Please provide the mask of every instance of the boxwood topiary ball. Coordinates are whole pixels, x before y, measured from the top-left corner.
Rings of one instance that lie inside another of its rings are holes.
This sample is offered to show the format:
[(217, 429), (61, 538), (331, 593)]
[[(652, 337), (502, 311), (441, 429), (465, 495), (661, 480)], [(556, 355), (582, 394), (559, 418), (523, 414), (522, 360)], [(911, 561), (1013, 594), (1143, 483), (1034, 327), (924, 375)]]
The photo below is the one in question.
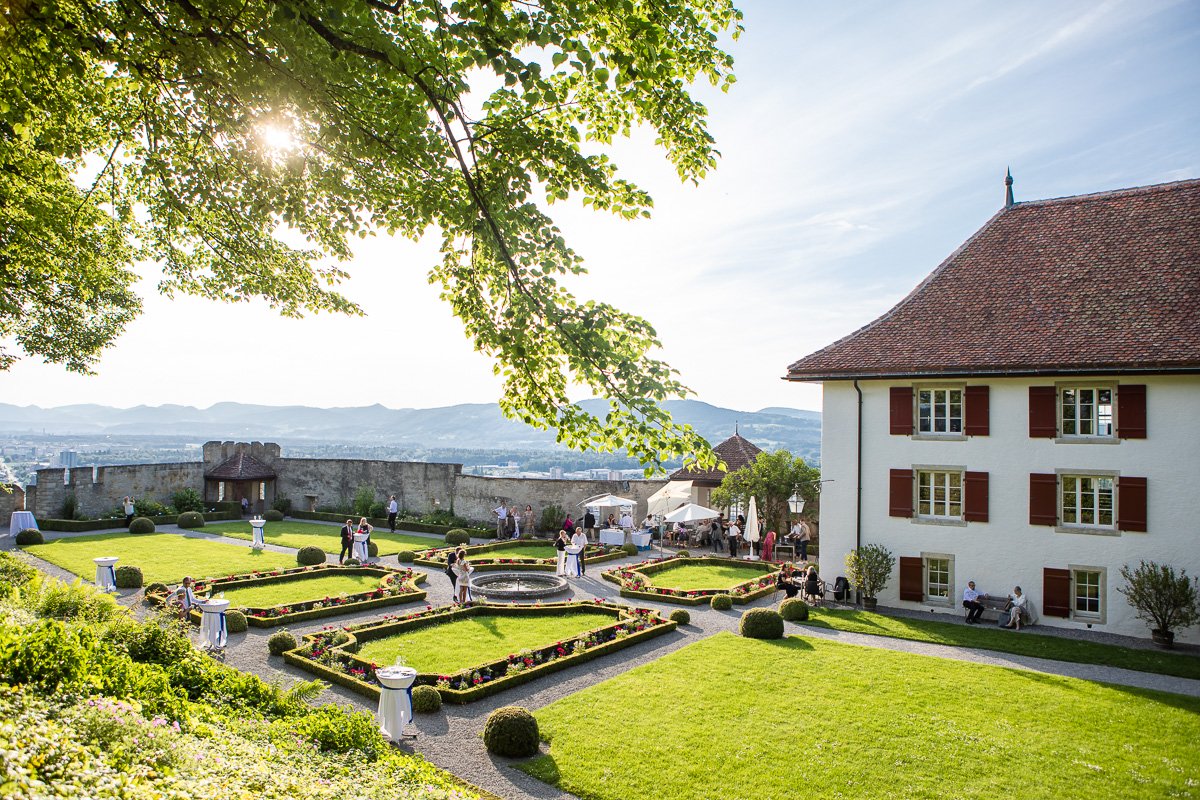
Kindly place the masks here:
[(293, 635), (286, 630), (279, 630), (272, 634), (268, 639), (268, 649), (272, 655), (278, 656), (297, 647), (297, 641)]
[(147, 596), (157, 594), (165, 594), (169, 592), (169, 588), (166, 584), (159, 582), (155, 582), (146, 586), (145, 593)]
[(232, 633), (238, 633), (245, 632), (248, 626), (247, 619), (243, 612), (235, 610), (225, 612), (227, 632)]
[(361, 566), (361, 562), (359, 559), (352, 557), (346, 559), (342, 562), (342, 566), (351, 567), (356, 567)]
[(680, 625), (686, 625), (690, 623), (690, 615), (688, 611), (683, 609), (676, 609), (671, 612), (668, 618)]
[(621, 546), (621, 550), (628, 555), (632, 556), (637, 555), (638, 551), (636, 545), (631, 543), (629, 544), (625, 544)]
[(129, 531), (132, 534), (147, 534), (155, 532), (155, 524), (149, 519), (145, 517), (137, 517), (130, 522)]
[(177, 519), (177, 526), (184, 529), (192, 529), (204, 527), (205, 523), (205, 519), (200, 512), (192, 511), (188, 511), (180, 514)]
[(412, 693), (412, 698), (413, 710), (418, 713), (432, 713), (440, 710), (442, 703), (441, 695), (435, 687), (427, 685), (421, 685), (413, 688)]
[(452, 545), (466, 545), (470, 543), (470, 533), (463, 529), (452, 529), (445, 534), (445, 543)]
[(779, 610), (780, 614), (784, 620), (800, 622), (809, 620), (809, 606), (805, 601), (799, 598), (787, 598), (781, 604)]
[(126, 565), (117, 567), (115, 571), (115, 584), (117, 588), (141, 588), (143, 584), (143, 574), (140, 568), (136, 566)]
[(686, 558), (690, 557), (690, 552), (687, 550), (680, 550), (677, 552), (677, 556), (682, 558)]
[(321, 548), (309, 545), (301, 548), (297, 553), (297, 561), (300, 565), (307, 566), (319, 565), (325, 563), (326, 559), (326, 554)]
[(263, 519), (270, 522), (282, 522), (285, 516), (282, 511), (275, 509), (271, 509), (264, 512)]
[(517, 706), (506, 706), (497, 709), (488, 716), (483, 733), (484, 743), (490, 753), (506, 757), (521, 758), (537, 755), (539, 747), (539, 733), (536, 719), (524, 708)]
[(743, 637), (759, 639), (779, 639), (783, 637), (784, 629), (782, 616), (773, 609), (763, 608), (756, 608), (745, 611), (740, 619), (739, 631)]
[(400, 551), (397, 555), (398, 563), (413, 563), (416, 558), (416, 553), (412, 551)]
[(368, 542), (368, 556), (376, 559), (379, 555), (379, 548), (376, 542), (370, 541), (372, 542)]
[(30, 528), (19, 531), (15, 538), (16, 545), (24, 546), (40, 544), (44, 544), (44, 538), (41, 532), (36, 529)]
[(726, 594), (719, 594), (712, 596), (710, 601), (710, 605), (713, 610), (730, 610), (733, 604), (731, 595)]

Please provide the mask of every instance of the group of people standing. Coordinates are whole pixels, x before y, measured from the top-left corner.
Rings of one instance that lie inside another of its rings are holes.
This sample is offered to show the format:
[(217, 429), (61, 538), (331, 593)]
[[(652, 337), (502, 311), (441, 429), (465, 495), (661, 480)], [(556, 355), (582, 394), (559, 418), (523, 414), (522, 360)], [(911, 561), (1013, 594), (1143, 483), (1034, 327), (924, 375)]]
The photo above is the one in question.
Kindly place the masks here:
[(560, 530), (555, 542), (557, 554), (557, 567), (556, 574), (560, 576), (569, 576), (566, 566), (567, 548), (569, 546), (580, 548), (577, 556), (580, 575), (586, 574), (585, 559), (585, 553), (588, 542), (588, 538), (583, 528), (574, 527), (572, 533), (568, 534), (567, 529)]
[(356, 526), (352, 519), (347, 519), (340, 532), (341, 550), (339, 557), (339, 564), (343, 564), (348, 556), (353, 557), (354, 534), (359, 533), (367, 534), (366, 544), (369, 549), (370, 535), (373, 530), (366, 517), (361, 517)]
[(520, 537), (524, 533), (534, 533), (536, 522), (532, 506), (528, 504), (522, 509), (515, 505), (510, 507), (502, 503), (495, 508), (492, 513), (496, 516), (497, 534), (498, 539), (510, 538), (515, 539)]
[(451, 581), (455, 601), (461, 604), (468, 602), (471, 598), (469, 586), (470, 575), (474, 570), (467, 559), (465, 546), (460, 545), (448, 555), (447, 560), (446, 573)]

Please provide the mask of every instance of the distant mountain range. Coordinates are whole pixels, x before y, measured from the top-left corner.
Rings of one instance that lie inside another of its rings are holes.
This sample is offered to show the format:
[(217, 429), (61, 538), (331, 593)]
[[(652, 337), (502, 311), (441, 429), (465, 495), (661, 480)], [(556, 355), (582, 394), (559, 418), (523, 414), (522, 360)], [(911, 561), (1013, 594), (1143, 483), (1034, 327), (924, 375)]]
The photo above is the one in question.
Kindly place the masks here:
[[(553, 431), (540, 431), (503, 417), (497, 404), (465, 404), (429, 409), (390, 409), (380, 405), (352, 408), (319, 408), (303, 406), (271, 406), (224, 402), (205, 409), (179, 405), (145, 406), (123, 409), (91, 404), (81, 404), (49, 408), (0, 404), (0, 432), (93, 435), (159, 435), (211, 440), (306, 441), (390, 444), (429, 448), (559, 450)], [(819, 458), (821, 418), (820, 412), (774, 407), (755, 412), (725, 409), (691, 399), (664, 403), (676, 421), (690, 424), (715, 446), (736, 431), (765, 450), (786, 449), (813, 462)], [(580, 404), (593, 413), (605, 414), (606, 400), (588, 400)]]

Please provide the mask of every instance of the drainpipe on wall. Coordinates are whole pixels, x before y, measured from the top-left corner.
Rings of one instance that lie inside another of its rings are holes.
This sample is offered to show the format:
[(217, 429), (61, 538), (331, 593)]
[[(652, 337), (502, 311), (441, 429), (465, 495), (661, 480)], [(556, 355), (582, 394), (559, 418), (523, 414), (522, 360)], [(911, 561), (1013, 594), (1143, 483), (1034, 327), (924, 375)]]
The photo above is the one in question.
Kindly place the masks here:
[[(861, 477), (862, 460), (863, 395), (857, 378), (852, 383), (858, 396), (857, 413), (856, 460), (856, 550), (861, 549), (861, 518), (862, 481)], [(861, 597), (858, 587), (855, 587), (855, 605), (861, 604)]]

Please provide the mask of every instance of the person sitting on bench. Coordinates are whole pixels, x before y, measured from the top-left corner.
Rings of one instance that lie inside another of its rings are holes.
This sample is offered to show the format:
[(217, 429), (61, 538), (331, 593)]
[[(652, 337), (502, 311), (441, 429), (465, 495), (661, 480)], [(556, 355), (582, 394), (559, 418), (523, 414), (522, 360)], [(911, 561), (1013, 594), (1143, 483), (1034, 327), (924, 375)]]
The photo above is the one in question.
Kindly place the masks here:
[(777, 587), (785, 592), (787, 598), (795, 598), (801, 589), (801, 585), (796, 581), (793, 572), (793, 565), (790, 563), (785, 563), (777, 576)]
[(820, 601), (823, 597), (823, 593), (820, 579), (815, 565), (810, 565), (805, 576), (804, 591), (806, 598), (811, 601)]
[(1009, 596), (1009, 602), (1006, 608), (1009, 614), (1009, 622), (1001, 626), (1003, 627), (1020, 631), (1022, 614), (1025, 610), (1027, 599), (1023, 594), (1020, 586), (1016, 586), (1012, 595)]
[(987, 598), (986, 593), (978, 592), (974, 581), (968, 581), (968, 587), (963, 594), (962, 606), (968, 610), (968, 614), (966, 620), (966, 624), (978, 624), (985, 608), (981, 600)]

